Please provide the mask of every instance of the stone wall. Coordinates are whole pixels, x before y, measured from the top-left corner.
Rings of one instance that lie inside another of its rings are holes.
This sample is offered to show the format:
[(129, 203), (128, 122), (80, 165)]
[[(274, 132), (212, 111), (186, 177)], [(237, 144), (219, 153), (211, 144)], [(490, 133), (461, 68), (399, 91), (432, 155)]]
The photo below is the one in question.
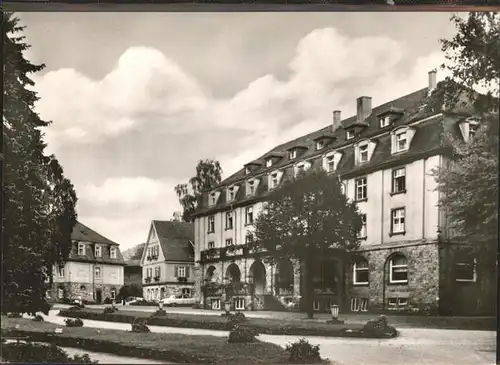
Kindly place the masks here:
[[(348, 285), (347, 290), (348, 299), (346, 305), (350, 306), (350, 298), (368, 298), (368, 311), (388, 310), (388, 299), (395, 298), (405, 299), (408, 303), (407, 310), (411, 307), (423, 307), (437, 309), (439, 301), (439, 267), (440, 263), (438, 246), (436, 242), (413, 242), (360, 252), (359, 255), (368, 261), (369, 269), (369, 284), (358, 286), (353, 285), (353, 267), (349, 264), (347, 272)], [(390, 284), (389, 279), (389, 258), (396, 253), (403, 254), (407, 258), (408, 272), (408, 284)]]

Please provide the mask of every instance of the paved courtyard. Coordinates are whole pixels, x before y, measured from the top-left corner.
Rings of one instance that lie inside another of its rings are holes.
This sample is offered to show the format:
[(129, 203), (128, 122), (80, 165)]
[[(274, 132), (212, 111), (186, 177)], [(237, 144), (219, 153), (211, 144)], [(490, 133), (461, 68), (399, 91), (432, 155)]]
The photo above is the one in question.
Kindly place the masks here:
[[(495, 364), (496, 335), (495, 331), (477, 331), (403, 328), (399, 338), (387, 340), (359, 339), (348, 338), (306, 337), (310, 342), (321, 346), (321, 355), (336, 362), (340, 365), (371, 365), (393, 364), (460, 365), (468, 365), (472, 364), (485, 365)], [(227, 336), (227, 332), (184, 328), (149, 326), (152, 332), (204, 335)], [(108, 328), (120, 330), (130, 330), (130, 324), (88, 320), (84, 320), (84, 325), (88, 327), (101, 328)], [(262, 340), (284, 346), (288, 343), (296, 340), (300, 336), (283, 336), (261, 335)], [(65, 318), (57, 316), (57, 310), (53, 310), (45, 320), (62, 325)]]

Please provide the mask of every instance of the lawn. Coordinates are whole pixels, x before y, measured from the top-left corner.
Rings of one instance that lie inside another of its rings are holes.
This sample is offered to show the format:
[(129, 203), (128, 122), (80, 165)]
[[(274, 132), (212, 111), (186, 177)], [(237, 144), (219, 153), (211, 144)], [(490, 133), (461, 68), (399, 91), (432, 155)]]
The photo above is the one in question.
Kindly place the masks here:
[(258, 342), (246, 344), (228, 344), (226, 338), (211, 336), (151, 333), (136, 333), (105, 329), (98, 329), (86, 327), (64, 327), (63, 333), (55, 334), (54, 329), (61, 326), (45, 322), (35, 322), (29, 319), (2, 317), (2, 336), (10, 335), (29, 336), (33, 341), (50, 342), (60, 346), (73, 347), (125, 356), (147, 358), (171, 362), (184, 363), (240, 364), (269, 364), (286, 363), (287, 356), (283, 348), (273, 344), (262, 342)]
[[(112, 314), (103, 314), (103, 309), (87, 308), (80, 310), (60, 310), (59, 316), (68, 317), (116, 322), (132, 323), (135, 318), (148, 318), (148, 325), (219, 330), (231, 330), (231, 325), (226, 318), (219, 315), (204, 315), (173, 313), (167, 311), (167, 317), (151, 317), (152, 313), (140, 311), (120, 310)], [(304, 320), (292, 319), (252, 318), (248, 318), (241, 324), (257, 329), (261, 334), (284, 335), (346, 337), (349, 336), (361, 336), (358, 331), (350, 335), (345, 331), (348, 329), (359, 330), (364, 326), (360, 324), (330, 324)]]

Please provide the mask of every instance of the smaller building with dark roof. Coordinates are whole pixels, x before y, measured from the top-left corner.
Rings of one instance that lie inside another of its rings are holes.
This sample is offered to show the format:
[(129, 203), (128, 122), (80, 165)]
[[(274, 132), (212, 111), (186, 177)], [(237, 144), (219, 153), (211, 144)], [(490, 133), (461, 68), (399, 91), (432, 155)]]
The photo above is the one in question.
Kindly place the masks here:
[(80, 222), (77, 222), (73, 228), (71, 237), (72, 245), (69, 257), (65, 264), (53, 269), (52, 284), (48, 294), (50, 299), (62, 301), (76, 299), (99, 303), (108, 298), (114, 300), (124, 282), (124, 270), (125, 262), (119, 248), (119, 244), (108, 239)]
[(188, 297), (193, 296), (194, 280), (193, 270), (194, 262), (194, 227), (192, 223), (176, 221), (163, 221), (153, 220), (151, 224), (146, 244), (141, 259), (143, 294), (144, 298), (148, 300), (157, 300), (174, 295), (182, 295)]

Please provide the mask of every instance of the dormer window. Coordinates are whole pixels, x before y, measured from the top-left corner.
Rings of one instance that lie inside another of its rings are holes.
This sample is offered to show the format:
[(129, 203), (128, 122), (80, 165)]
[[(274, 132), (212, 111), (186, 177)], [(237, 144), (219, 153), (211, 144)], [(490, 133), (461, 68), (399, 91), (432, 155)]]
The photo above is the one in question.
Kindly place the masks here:
[(214, 205), (216, 204), (216, 200), (217, 198), (216, 193), (211, 193), (210, 196), (210, 205)]
[(346, 139), (349, 140), (354, 138), (355, 136), (355, 134), (353, 130), (347, 130), (346, 133)]
[(234, 187), (232, 187), (228, 189), (228, 201), (230, 201), (234, 200), (235, 196), (235, 191)]
[(268, 158), (266, 161), (266, 167), (271, 167), (273, 164), (273, 160), (272, 158)]
[(328, 153), (324, 156), (323, 163), (323, 167), (326, 172), (331, 173), (337, 170), (338, 165), (342, 157), (342, 152), (335, 151), (337, 152), (332, 152)]
[(80, 256), (84, 256), (85, 254), (85, 244), (80, 242), (79, 244), (78, 242), (78, 255)]
[(249, 167), (245, 167), (245, 175), (247, 175), (251, 174), (251, 169)]
[(249, 181), (247, 184), (247, 195), (254, 195), (255, 193), (255, 182), (253, 181)]
[(277, 187), (278, 185), (279, 179), (278, 181), (279, 177), (278, 179), (278, 173), (273, 173), (271, 176), (271, 182), (270, 186), (272, 190), (273, 189)]
[(406, 131), (404, 131), (396, 134), (396, 152), (400, 152), (404, 151), (408, 149), (407, 140)]
[(316, 142), (316, 150), (318, 150), (323, 149), (325, 144), (323, 140), (320, 140)]
[(289, 159), (291, 160), (296, 158), (297, 156), (297, 150), (293, 149), (295, 150), (290, 150), (289, 153)]
[(473, 139), (475, 136), (479, 128), (479, 125), (476, 123), (469, 123), (468, 138), (469, 141)]
[(363, 145), (359, 146), (359, 163), (363, 163), (368, 162), (368, 144)]
[(305, 172), (305, 168), (304, 164), (299, 164), (301, 165), (297, 165), (296, 170), (296, 176), (300, 176), (299, 175), (304, 173)]
[(112, 259), (116, 259), (117, 257), (117, 252), (116, 247), (111, 247), (110, 250), (110, 258)]
[(379, 119), (380, 127), (381, 128), (382, 128), (386, 127), (390, 125), (390, 117), (391, 116), (388, 115), (384, 116)]
[(407, 128), (400, 128), (393, 131), (391, 135), (392, 145), (391, 149), (393, 154), (403, 152), (409, 150), (411, 141), (415, 133), (415, 129), (406, 127)]
[(326, 157), (326, 170), (327, 172), (331, 172), (335, 171), (335, 164), (334, 157), (333, 155), (331, 156)]
[(100, 245), (96, 245), (95, 248), (95, 257), (101, 257), (102, 255), (101, 247)]

